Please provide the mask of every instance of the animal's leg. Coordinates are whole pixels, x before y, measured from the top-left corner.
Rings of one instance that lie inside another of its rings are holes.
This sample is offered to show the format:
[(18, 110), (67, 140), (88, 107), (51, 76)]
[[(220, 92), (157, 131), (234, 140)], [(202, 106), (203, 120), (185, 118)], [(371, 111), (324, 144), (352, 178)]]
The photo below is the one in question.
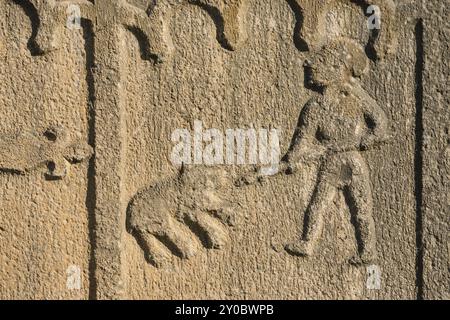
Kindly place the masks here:
[(148, 262), (155, 266), (155, 267), (160, 268), (168, 264), (171, 258), (171, 254), (168, 249), (168, 248), (163, 245), (154, 235), (148, 232), (144, 231), (139, 231), (134, 233), (135, 236), (143, 251)]
[(202, 241), (205, 247), (211, 249), (220, 249), (224, 247), (228, 241), (229, 237), (228, 232), (225, 227), (220, 221), (206, 213), (198, 212), (199, 213), (190, 214), (186, 215), (187, 222), (191, 227), (192, 230)]
[(167, 258), (167, 248), (173, 254), (181, 258), (186, 259), (195, 255), (198, 250), (198, 242), (186, 226), (170, 215), (173, 208), (165, 208), (166, 204), (164, 201), (153, 199), (153, 197), (146, 198), (147, 193), (143, 193), (135, 198), (129, 208), (128, 227), (129, 231), (136, 237), (142, 249), (144, 250), (149, 261), (156, 265), (162, 264)]
[(186, 227), (181, 225), (181, 223), (170, 217), (169, 222), (166, 229), (163, 231), (162, 235), (158, 235), (157, 238), (162, 242), (177, 255), (181, 258), (186, 259), (193, 257), (197, 253), (198, 249), (198, 241), (196, 241), (192, 234), (188, 231)]

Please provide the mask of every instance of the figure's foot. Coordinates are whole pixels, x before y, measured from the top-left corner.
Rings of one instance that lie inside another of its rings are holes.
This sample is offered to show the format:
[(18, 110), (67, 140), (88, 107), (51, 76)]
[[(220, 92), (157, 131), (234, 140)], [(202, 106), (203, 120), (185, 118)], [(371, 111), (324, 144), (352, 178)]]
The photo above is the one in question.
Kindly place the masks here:
[(305, 241), (300, 241), (285, 245), (285, 249), (289, 254), (299, 256), (303, 256), (307, 257), (312, 255), (313, 251), (312, 245), (311, 242)]

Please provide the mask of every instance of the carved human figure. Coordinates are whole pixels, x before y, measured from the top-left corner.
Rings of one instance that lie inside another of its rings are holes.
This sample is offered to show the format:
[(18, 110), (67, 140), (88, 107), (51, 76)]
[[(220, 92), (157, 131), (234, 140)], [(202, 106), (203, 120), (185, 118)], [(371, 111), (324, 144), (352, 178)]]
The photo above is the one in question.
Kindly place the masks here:
[(296, 131), (290, 148), (283, 160), (283, 166), (289, 171), (294, 172), (303, 162), (315, 160), (320, 163), (316, 186), (306, 212), (303, 235), (299, 241), (289, 244), (285, 248), (290, 254), (307, 256), (311, 255), (318, 241), (331, 203), (339, 190), (343, 192), (353, 217), (358, 245), (359, 255), (351, 259), (353, 263), (369, 263), (376, 257), (376, 238), (374, 221), (372, 216), (373, 204), (368, 164), (360, 152), (388, 139), (388, 121), (385, 114), (378, 104), (361, 86), (357, 79), (367, 70), (368, 62), (365, 53), (356, 42), (348, 39), (339, 39), (326, 46), (310, 61), (305, 64), (305, 68), (310, 77), (311, 84), (321, 89), (321, 95), (309, 101), (301, 113)]
[(223, 249), (229, 238), (228, 227), (234, 225), (235, 217), (232, 204), (223, 197), (221, 191), (225, 185), (226, 179), (223, 170), (199, 166), (189, 168), (183, 167), (178, 177), (160, 182), (141, 191), (132, 199), (128, 207), (127, 222), (127, 229), (136, 239), (143, 250), (148, 261), (156, 267), (163, 267), (168, 263), (173, 255), (183, 259), (188, 259), (194, 256), (199, 250), (199, 242), (208, 249)]

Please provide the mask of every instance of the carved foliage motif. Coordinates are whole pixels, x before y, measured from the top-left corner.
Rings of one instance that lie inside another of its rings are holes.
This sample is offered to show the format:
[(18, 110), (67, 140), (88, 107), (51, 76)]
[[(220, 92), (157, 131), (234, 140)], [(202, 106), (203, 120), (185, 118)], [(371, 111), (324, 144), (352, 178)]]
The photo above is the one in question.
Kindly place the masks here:
[[(144, 34), (147, 40), (147, 53), (153, 55), (158, 61), (162, 61), (172, 52), (173, 47), (168, 30), (172, 8), (183, 3), (197, 5), (205, 10), (214, 18), (219, 17), (216, 22), (217, 30), (217, 38), (223, 47), (230, 50), (236, 50), (244, 41), (246, 37), (245, 27), (243, 22), (248, 4), (248, 0), (178, 0), (152, 1), (146, 12), (130, 4), (125, 0), (111, 1), (119, 16), (118, 20), (127, 28), (138, 30)], [(304, 42), (310, 51), (317, 51), (325, 44), (326, 32), (326, 15), (338, 1), (322, 0), (292, 0), (302, 17), (301, 25), (296, 36)], [(59, 36), (67, 18), (67, 8), (68, 2), (51, 0), (28, 0), (35, 6), (40, 18), (40, 25), (36, 39), (38, 45), (42, 52), (47, 52), (58, 48)], [(360, 5), (364, 8), (374, 4), (379, 7), (382, 24), (380, 30), (375, 30), (369, 43), (380, 59), (395, 52), (397, 29), (396, 20), (397, 12), (395, 3), (391, 0), (361, 0), (357, 1), (345, 0), (338, 0)], [(87, 0), (79, 0), (69, 2), (80, 7), (82, 17), (89, 20), (95, 19), (96, 13), (96, 5)]]

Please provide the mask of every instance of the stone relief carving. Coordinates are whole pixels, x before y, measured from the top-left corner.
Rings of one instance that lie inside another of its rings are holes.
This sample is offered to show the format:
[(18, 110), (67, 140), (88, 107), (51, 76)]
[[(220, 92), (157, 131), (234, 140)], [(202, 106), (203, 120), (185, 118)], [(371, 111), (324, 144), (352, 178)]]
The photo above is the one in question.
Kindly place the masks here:
[[(41, 53), (45, 53), (59, 48), (59, 38), (68, 18), (67, 10), (69, 5), (77, 5), (80, 9), (81, 18), (92, 21), (97, 17), (97, 13), (101, 9), (115, 12), (116, 20), (125, 27), (132, 30), (138, 30), (144, 34), (148, 40), (146, 49), (154, 54), (161, 59), (169, 50), (162, 36), (163, 30), (153, 23), (159, 20), (152, 21), (146, 13), (146, 12), (130, 4), (126, 0), (108, 1), (101, 0), (94, 3), (87, 0), (69, 1), (71, 2), (62, 1), (58, 2), (53, 0), (28, 0), (34, 7), (39, 18), (39, 25), (36, 36), (34, 40)], [(158, 23), (162, 24), (162, 20)], [(162, 18), (159, 15), (158, 19)]]
[(61, 127), (53, 127), (40, 134), (29, 132), (21, 133), (15, 136), (0, 136), (0, 171), (21, 174), (25, 174), (31, 171), (41, 168), (46, 168), (46, 177), (50, 179), (60, 179), (65, 177), (68, 173), (71, 164), (79, 163), (91, 157), (93, 153), (93, 149), (88, 144), (84, 143), (81, 139), (73, 141), (69, 139), (67, 132)]
[(305, 161), (317, 161), (319, 165), (319, 172), (315, 189), (307, 209), (302, 239), (286, 246), (286, 250), (291, 254), (307, 256), (311, 255), (320, 237), (328, 207), (339, 190), (343, 192), (353, 217), (359, 251), (359, 255), (352, 259), (352, 263), (370, 263), (376, 256), (376, 238), (374, 221), (372, 215), (373, 207), (371, 186), (368, 166), (361, 152), (389, 139), (388, 121), (384, 112), (374, 99), (363, 89), (357, 79), (367, 70), (368, 62), (365, 53), (356, 42), (348, 39), (338, 39), (325, 47), (304, 65), (310, 77), (311, 82), (322, 90), (321, 96), (310, 101), (303, 109), (291, 145), (282, 165), (289, 173), (295, 172)]
[(67, 22), (67, 9), (69, 5), (79, 6), (82, 18), (92, 21), (97, 17), (96, 12), (101, 12), (99, 8), (112, 10), (116, 13), (115, 19), (127, 29), (133, 32), (137, 32), (145, 38), (145, 51), (157, 62), (162, 62), (173, 52), (173, 46), (168, 29), (170, 24), (170, 14), (173, 7), (184, 3), (196, 5), (207, 11), (216, 23), (217, 33), (217, 38), (223, 47), (229, 50), (235, 50), (245, 39), (245, 33), (243, 23), (247, 0), (178, 0), (152, 1), (146, 12), (124, 0), (109, 1), (105, 0), (99, 0), (94, 3), (88, 0), (65, 1), (45, 0), (28, 0), (34, 7), (39, 17), (39, 27), (34, 41), (42, 54), (59, 48), (59, 38), (63, 28)]
[(390, 54), (394, 53), (397, 41), (397, 31), (396, 18), (397, 10), (396, 5), (393, 0), (359, 0), (355, 1), (349, 0), (337, 0), (333, 1), (327, 0), (288, 0), (293, 8), (300, 13), (302, 20), (297, 22), (302, 25), (296, 29), (297, 31), (296, 37), (302, 41), (309, 51), (318, 51), (325, 45), (327, 32), (326, 31), (326, 17), (334, 5), (340, 2), (346, 2), (355, 4), (361, 6), (365, 11), (368, 6), (373, 5), (379, 6), (380, 11), (381, 30), (374, 30), (369, 41), (369, 46), (374, 50), (377, 57), (382, 58)]
[[(96, 280), (99, 293), (105, 298), (121, 296), (121, 249), (119, 244), (123, 227), (122, 173), (123, 123), (123, 98), (118, 89), (121, 78), (118, 28), (125, 28), (144, 39), (144, 51), (148, 57), (162, 63), (174, 50), (168, 30), (171, 7), (185, 3), (197, 5), (207, 11), (216, 24), (218, 41), (227, 50), (236, 50), (245, 39), (243, 20), (247, 6), (247, 0), (181, 0), (153, 1), (146, 12), (124, 0), (98, 0), (94, 1), (79, 0), (69, 2), (80, 6), (82, 19), (91, 21), (95, 38), (95, 71), (93, 75), (96, 94), (95, 105), (95, 132), (96, 216), (99, 229), (95, 245), (96, 263), (108, 262), (108, 268), (98, 268)], [(364, 52), (349, 41), (341, 41), (325, 47), (317, 56), (317, 61), (309, 66), (318, 85), (324, 89), (323, 97), (307, 106), (301, 116), (300, 125), (285, 165), (293, 171), (301, 161), (311, 157), (321, 161), (321, 174), (307, 216), (306, 231), (302, 240), (286, 247), (293, 254), (311, 255), (323, 224), (323, 212), (337, 190), (343, 190), (355, 215), (361, 254), (354, 260), (369, 262), (375, 255), (375, 236), (372, 216), (371, 192), (368, 168), (360, 153), (361, 149), (385, 139), (387, 122), (382, 111), (352, 76), (358, 77), (365, 71), (366, 63)], [(223, 249), (228, 239), (227, 227), (233, 224), (234, 209), (232, 205), (218, 196), (216, 185), (221, 179), (217, 173), (203, 175), (194, 169), (182, 173), (178, 178), (157, 184), (137, 194), (127, 208), (128, 230), (135, 236), (151, 263), (161, 267), (174, 254), (188, 259), (198, 251), (196, 235), (206, 248)], [(42, 164), (52, 164), (48, 173), (50, 177), (63, 177), (66, 173), (67, 161), (80, 161), (92, 156), (92, 148), (63, 142), (52, 148), (40, 148), (37, 142), (25, 139), (23, 143), (1, 142), (5, 150), (14, 150), (14, 145), (31, 146), (32, 160), (23, 162), (8, 155), (2, 155), (1, 170), (25, 172)], [(41, 54), (59, 48), (59, 38), (66, 23), (68, 2), (49, 0), (26, 0), (33, 5), (40, 22), (35, 27), (35, 42)], [(323, 19), (330, 1), (293, 0), (302, 11), (304, 19), (299, 35), (307, 44), (310, 51), (316, 51), (323, 47)], [(374, 41), (374, 47), (380, 56), (391, 51), (394, 34), (384, 30)], [(373, 1), (395, 15), (395, 6), (391, 0)], [(317, 139), (319, 152), (302, 153), (313, 139)], [(364, 115), (369, 121), (369, 134), (364, 129)], [(350, 52), (351, 58), (342, 56), (342, 52)], [(111, 142), (111, 136), (118, 138)]]
[(248, 5), (248, 0), (231, 0), (227, 1), (221, 0), (188, 0), (188, 2), (198, 5), (208, 11), (212, 17), (219, 15), (220, 19), (216, 22), (217, 26), (217, 38), (224, 48), (231, 50), (236, 50), (245, 40), (247, 36), (244, 24), (245, 15)]
[(80, 10), (82, 26), (94, 35), (91, 45), (95, 56), (89, 58), (87, 63), (91, 73), (89, 86), (96, 96), (90, 98), (94, 106), (92, 116), (95, 120), (92, 124), (90, 139), (95, 147), (93, 159), (96, 176), (94, 189), (95, 195), (95, 216), (97, 227), (94, 246), (96, 268), (95, 279), (97, 289), (96, 298), (107, 298), (120, 297), (123, 292), (122, 269), (123, 251), (120, 243), (123, 236), (126, 204), (122, 194), (124, 151), (124, 97), (120, 87), (122, 83), (121, 45), (122, 31), (127, 30), (133, 33), (138, 39), (145, 58), (161, 63), (170, 56), (173, 49), (168, 31), (171, 8), (176, 5), (187, 4), (197, 5), (206, 10), (216, 23), (217, 37), (222, 46), (229, 50), (233, 50), (242, 42), (244, 33), (237, 29), (241, 26), (246, 0), (225, 1), (213, 0), (181, 1), (152, 1), (146, 12), (125, 0), (98, 0), (94, 1), (80, 0), (74, 1), (32, 0), (20, 1), (10, 0), (22, 6), (32, 19), (33, 32), (31, 42), (34, 54), (45, 54), (59, 47), (63, 29), (67, 24), (67, 10), (69, 5), (78, 5)]
[(198, 167), (183, 167), (178, 177), (160, 182), (141, 191), (131, 200), (128, 209), (128, 231), (133, 234), (144, 252), (148, 261), (156, 267), (162, 267), (170, 261), (172, 254), (184, 259), (192, 258), (199, 250), (199, 240), (206, 249), (222, 249), (227, 244), (229, 237), (228, 228), (234, 225), (236, 216), (234, 205), (223, 197), (222, 192), (226, 187), (226, 173), (221, 169)]

